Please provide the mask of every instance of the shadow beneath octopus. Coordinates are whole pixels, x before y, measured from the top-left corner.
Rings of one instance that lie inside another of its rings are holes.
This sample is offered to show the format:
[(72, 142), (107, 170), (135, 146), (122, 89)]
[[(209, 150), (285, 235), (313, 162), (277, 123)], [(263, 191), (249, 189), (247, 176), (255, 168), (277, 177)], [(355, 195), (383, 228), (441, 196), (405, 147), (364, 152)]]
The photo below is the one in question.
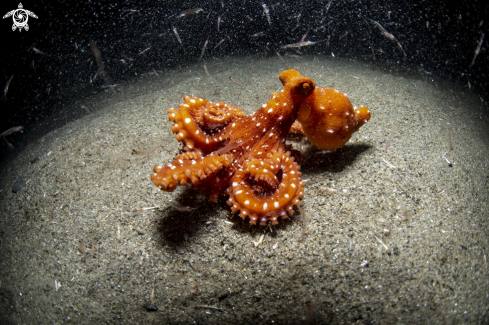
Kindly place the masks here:
[[(196, 203), (196, 198), (203, 196), (196, 190), (188, 188), (175, 198), (179, 205), (190, 204), (195, 204), (196, 209), (188, 212), (184, 212), (175, 210), (170, 207), (158, 213), (157, 229), (159, 234), (159, 242), (162, 247), (166, 246), (178, 249), (192, 242), (199, 236), (202, 229), (210, 219), (217, 216), (217, 218), (232, 222), (231, 228), (240, 233), (247, 233), (252, 235), (265, 232), (271, 232), (272, 238), (281, 230), (294, 225), (296, 217), (291, 217), (280, 220), (278, 225), (273, 226), (271, 230), (269, 226), (254, 225), (250, 225), (248, 219), (243, 220), (238, 213), (233, 213), (225, 200), (219, 199), (217, 204), (206, 200), (197, 200), (201, 203)], [(226, 212), (226, 216), (218, 215), (223, 208)], [(214, 221), (210, 226), (213, 227), (219, 227)], [(298, 215), (297, 208), (294, 216)], [(220, 219), (218, 222), (224, 221)]]
[[(243, 220), (238, 213), (233, 213), (225, 200), (219, 199), (218, 203), (209, 202), (207, 197), (203, 196), (196, 190), (188, 188), (174, 198), (180, 205), (191, 204), (197, 208), (194, 210), (187, 212), (178, 211), (170, 207), (158, 213), (157, 229), (160, 235), (159, 240), (160, 245), (178, 249), (194, 241), (202, 229), (211, 218), (216, 217), (220, 223), (222, 218), (232, 223), (231, 227), (236, 231), (240, 233), (247, 233), (251, 235), (266, 232), (271, 232), (272, 238), (281, 230), (294, 225), (296, 221), (298, 213), (297, 208), (293, 217), (280, 220), (278, 225), (272, 227), (257, 225), (250, 225), (248, 219)], [(223, 209), (226, 211), (226, 216), (218, 215)], [(219, 227), (214, 221), (209, 227)]]
[[(208, 199), (196, 190), (188, 188), (173, 197), (174, 204), (169, 206), (165, 209), (157, 212), (158, 219), (157, 224), (157, 229), (160, 235), (159, 241), (162, 246), (167, 246), (176, 247), (183, 246), (194, 237), (198, 235), (200, 230), (212, 216), (215, 216), (218, 209), (216, 204), (208, 201)], [(182, 209), (177, 208), (182, 206)]]
[(310, 146), (302, 152), (303, 159), (301, 165), (301, 172), (304, 174), (317, 174), (326, 172), (335, 173), (341, 172), (353, 164), (355, 160), (359, 159), (363, 153), (370, 149), (372, 146), (368, 144), (361, 143), (357, 144), (349, 144), (332, 152), (326, 152), (320, 151), (313, 146)]

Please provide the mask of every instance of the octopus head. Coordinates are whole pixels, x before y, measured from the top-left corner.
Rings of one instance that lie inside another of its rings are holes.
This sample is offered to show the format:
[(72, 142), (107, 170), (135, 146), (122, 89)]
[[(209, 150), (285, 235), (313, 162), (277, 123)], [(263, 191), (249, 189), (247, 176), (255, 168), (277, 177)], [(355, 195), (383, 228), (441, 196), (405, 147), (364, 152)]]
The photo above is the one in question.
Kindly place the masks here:
[(293, 69), (289, 69), (291, 70), (286, 70), (281, 73), (279, 77), (280, 80), (284, 86), (284, 89), (290, 89), (292, 94), (294, 94), (299, 97), (298, 100), (303, 100), (313, 93), (315, 88), (315, 84), (313, 80), (309, 78), (303, 76), (297, 71)]
[(319, 148), (329, 150), (335, 150), (343, 146), (358, 129), (370, 119), (370, 110), (366, 107), (362, 107), (354, 108), (346, 95), (338, 90), (327, 88), (317, 87), (314, 92), (303, 102), (299, 110), (297, 119), (302, 126), (305, 134), (310, 142)]

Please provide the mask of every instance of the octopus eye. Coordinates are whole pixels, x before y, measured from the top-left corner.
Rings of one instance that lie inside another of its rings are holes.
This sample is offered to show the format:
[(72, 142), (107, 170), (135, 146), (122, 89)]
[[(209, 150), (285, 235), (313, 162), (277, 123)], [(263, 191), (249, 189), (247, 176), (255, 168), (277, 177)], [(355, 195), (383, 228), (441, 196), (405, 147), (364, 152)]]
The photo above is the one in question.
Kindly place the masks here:
[(299, 91), (305, 95), (308, 95), (313, 89), (310, 83), (308, 82), (304, 82), (299, 85)]

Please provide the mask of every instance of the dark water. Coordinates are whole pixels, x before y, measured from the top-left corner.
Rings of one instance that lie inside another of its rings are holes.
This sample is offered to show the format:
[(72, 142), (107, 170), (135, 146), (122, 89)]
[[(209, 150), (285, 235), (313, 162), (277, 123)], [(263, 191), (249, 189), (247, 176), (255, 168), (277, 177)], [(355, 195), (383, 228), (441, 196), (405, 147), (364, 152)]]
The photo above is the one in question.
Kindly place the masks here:
[[(323, 54), (369, 62), (388, 71), (417, 74), (431, 80), (446, 79), (454, 80), (481, 97), (482, 104), (486, 107), (489, 63), (486, 48), (488, 5), (482, 1), (438, 1), (399, 3), (384, 1), (361, 2), (351, 1), (269, 1), (201, 1), (150, 1), (143, 3), (127, 1), (114, 3), (93, 1), (78, 2), (41, 1), (22, 4), (39, 18), (28, 17), (29, 30), (12, 30), (12, 17), (2, 19), (5, 46), (0, 52), (0, 70), (2, 87), (13, 76), (6, 99), (0, 102), (0, 129), (5, 130), (18, 125), (24, 126), (24, 133), (11, 135), (10, 140), (18, 144), (48, 115), (62, 111), (68, 120), (88, 111), (80, 104), (76, 106), (80, 112), (66, 112), (67, 106), (101, 91), (110, 91), (111, 86), (174, 67), (185, 67), (202, 59), (242, 56), (313, 55)], [(97, 64), (90, 42), (98, 48), (104, 65), (105, 77)], [(2, 12), (6, 13), (19, 7), (17, 1), (2, 2)], [(50, 119), (41, 127), (45, 131), (56, 127), (62, 122)], [(288, 48), (286, 46), (303, 41), (313, 45)], [(186, 15), (185, 9), (203, 9), (191, 11)]]

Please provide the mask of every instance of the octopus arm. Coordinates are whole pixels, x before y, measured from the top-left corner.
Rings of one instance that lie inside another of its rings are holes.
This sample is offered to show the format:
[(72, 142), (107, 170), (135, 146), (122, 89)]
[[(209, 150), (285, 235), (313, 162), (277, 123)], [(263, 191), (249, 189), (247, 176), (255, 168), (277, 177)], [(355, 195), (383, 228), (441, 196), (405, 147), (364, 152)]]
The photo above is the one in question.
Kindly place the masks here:
[(169, 120), (175, 122), (171, 129), (177, 140), (184, 143), (184, 149), (187, 151), (192, 151), (196, 149), (205, 153), (209, 153), (221, 147), (224, 142), (229, 141), (226, 128), (229, 124), (238, 118), (246, 115), (241, 109), (230, 105), (218, 102), (213, 103), (201, 98), (185, 96), (184, 98), (185, 102), (176, 109), (172, 108), (168, 110)]
[(219, 155), (213, 154), (203, 157), (200, 152), (189, 152), (176, 156), (174, 163), (163, 166), (154, 166), (154, 174), (151, 175), (152, 182), (163, 190), (171, 192), (179, 185), (185, 186), (190, 183), (194, 187), (198, 185), (209, 177), (215, 175), (220, 171), (227, 167), (233, 162), (233, 158), (232, 154)]
[(255, 224), (258, 222), (262, 225), (266, 225), (269, 220), (274, 225), (278, 223), (278, 218), (286, 218), (294, 213), (293, 206), (295, 205), (299, 206), (304, 193), (304, 184), (300, 177), (301, 175), (299, 166), (290, 155), (290, 153), (282, 150), (278, 150), (267, 155), (267, 159), (251, 159), (244, 163), (242, 168), (237, 171), (231, 180), (231, 184), (227, 191), (229, 196), (227, 203), (230, 205), (233, 212), (240, 211), (239, 216), (244, 219), (248, 216), (250, 224)]

